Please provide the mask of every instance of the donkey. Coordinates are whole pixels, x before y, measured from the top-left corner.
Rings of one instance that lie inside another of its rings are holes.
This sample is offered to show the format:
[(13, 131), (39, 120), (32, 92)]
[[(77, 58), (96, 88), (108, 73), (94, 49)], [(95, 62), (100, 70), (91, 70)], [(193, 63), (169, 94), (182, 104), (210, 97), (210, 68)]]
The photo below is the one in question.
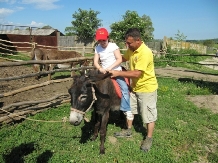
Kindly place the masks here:
[[(61, 60), (73, 58), (80, 57), (82, 57), (83, 56), (79, 53), (75, 51), (60, 51), (53, 49), (49, 50), (43, 49), (41, 49), (36, 48), (32, 50), (31, 57), (32, 55), (31, 59), (38, 60)], [(49, 71), (53, 70), (55, 66), (59, 67), (60, 68), (65, 68), (69, 67), (71, 68), (79, 64), (81, 66), (88, 66), (89, 64), (90, 63), (86, 60), (82, 61), (80, 61), (67, 63), (61, 64), (56, 64), (44, 65), (44, 67), (46, 71), (49, 70)], [(34, 68), (37, 73), (43, 69), (36, 68), (35, 69), (36, 65), (34, 65)], [(51, 74), (48, 74), (48, 80), (51, 80)], [(71, 70), (71, 77), (72, 77), (74, 73)]]
[[(42, 49), (34, 48), (33, 48), (30, 54), (31, 60), (46, 60), (46, 56), (44, 51)], [(48, 65), (46, 64), (35, 64), (34, 63), (33, 68), (35, 72), (39, 72), (43, 70), (43, 69), (48, 70)], [(36, 79), (39, 79), (40, 77), (40, 75), (36, 76)]]
[(104, 74), (100, 74), (95, 70), (90, 70), (87, 75), (74, 76), (74, 81), (72, 87), (68, 91), (71, 96), (71, 110), (69, 120), (70, 124), (77, 126), (81, 123), (84, 118), (86, 112), (93, 106), (94, 108), (95, 120), (94, 133), (91, 140), (95, 140), (98, 136), (98, 132), (100, 132), (100, 154), (105, 154), (104, 141), (105, 143), (107, 125), (109, 118), (109, 111), (119, 111), (120, 107), (120, 103), (121, 101), (116, 92), (113, 84), (110, 78), (111, 74), (110, 73)]

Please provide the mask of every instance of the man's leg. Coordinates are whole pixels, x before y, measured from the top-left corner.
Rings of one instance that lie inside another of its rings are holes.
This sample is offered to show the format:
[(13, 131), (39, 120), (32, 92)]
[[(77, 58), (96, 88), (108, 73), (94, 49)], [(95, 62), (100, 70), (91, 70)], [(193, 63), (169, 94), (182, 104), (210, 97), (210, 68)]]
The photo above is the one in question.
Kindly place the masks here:
[(152, 137), (155, 125), (155, 122), (150, 122), (152, 123), (148, 123), (146, 124), (147, 128), (147, 137), (153, 138)]
[(143, 126), (147, 128), (147, 134), (145, 139), (144, 139), (140, 148), (145, 152), (148, 152), (150, 149), (152, 145), (152, 138), (155, 125), (155, 121), (157, 120), (157, 111), (156, 107), (157, 97), (157, 91), (153, 91), (155, 92), (147, 93), (137, 93), (139, 101), (140, 111), (142, 117), (143, 123), (147, 126)]

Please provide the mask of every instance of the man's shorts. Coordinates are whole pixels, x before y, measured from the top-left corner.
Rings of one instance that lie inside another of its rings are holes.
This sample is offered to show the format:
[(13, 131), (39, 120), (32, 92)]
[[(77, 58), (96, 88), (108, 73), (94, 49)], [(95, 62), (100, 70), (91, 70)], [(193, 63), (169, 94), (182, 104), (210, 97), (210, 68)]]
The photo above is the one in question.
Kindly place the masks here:
[(144, 124), (153, 122), (157, 120), (157, 110), (156, 106), (157, 100), (157, 90), (155, 91), (150, 93), (140, 92), (134, 92), (130, 94), (130, 104), (131, 110), (133, 114), (141, 114), (142, 118)]

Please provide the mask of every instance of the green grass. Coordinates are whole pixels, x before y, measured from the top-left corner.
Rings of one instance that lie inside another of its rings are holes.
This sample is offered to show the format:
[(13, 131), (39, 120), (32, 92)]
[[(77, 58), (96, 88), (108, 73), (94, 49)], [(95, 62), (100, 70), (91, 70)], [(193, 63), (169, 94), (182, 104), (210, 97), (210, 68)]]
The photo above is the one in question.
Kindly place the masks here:
[[(199, 64), (192, 64), (194, 63), (198, 63), (207, 59), (211, 59), (211, 56), (198, 56), (198, 52), (192, 49), (181, 49), (180, 51), (172, 50), (171, 51), (170, 46), (167, 52), (168, 53), (164, 58), (163, 56), (159, 58), (155, 57), (154, 59), (155, 63), (155, 67), (166, 67), (168, 64), (168, 66), (177, 67), (181, 67), (193, 70), (199, 71), (203, 73), (208, 73), (216, 75), (218, 74), (218, 71), (210, 68), (208, 68)], [(190, 54), (190, 56), (183, 56), (182, 54)], [(173, 61), (181, 61), (179, 62), (171, 62)], [(179, 54), (181, 55), (172, 55), (174, 54)]]
[(4, 55), (0, 53), (0, 57), (4, 57), (10, 59), (18, 60), (22, 60), (26, 61), (30, 60), (30, 57), (26, 54), (20, 53), (16, 53), (13, 55)]
[[(145, 131), (142, 130), (140, 117), (136, 116), (134, 122), (133, 137), (128, 139), (122, 138), (117, 139), (113, 137), (113, 133), (120, 130), (119, 123), (111, 121), (108, 125), (107, 130), (107, 135), (105, 145), (106, 151), (106, 155), (99, 155), (99, 138), (95, 141), (90, 141), (89, 139), (93, 131), (93, 119), (90, 123), (84, 122), (79, 126), (75, 127), (67, 123), (54, 123), (38, 122), (26, 120), (19, 123), (11, 124), (2, 124), (0, 131), (1, 142), (0, 149), (0, 162), (8, 163), (13, 162), (19, 163), (23, 162), (28, 163), (36, 162), (51, 163), (77, 163), (81, 162), (114, 163), (148, 163), (152, 162), (157, 163), (168, 162), (172, 163), (205, 162), (213, 163), (218, 162), (218, 150), (217, 146), (218, 142), (218, 114), (214, 114), (207, 108), (200, 109), (191, 102), (186, 99), (186, 95), (205, 95), (218, 94), (217, 83), (200, 81), (191, 79), (182, 79), (158, 78), (159, 87), (158, 92), (158, 118), (155, 129), (153, 145), (149, 153), (143, 153), (139, 148)], [(69, 117), (70, 105), (66, 104), (60, 107), (51, 109), (30, 117), (30, 118), (43, 120), (47, 121), (52, 120), (60, 121), (64, 117)], [(197, 65), (185, 64), (173, 65), (174, 66), (179, 66), (210, 73), (217, 74), (217, 71), (207, 69)], [(173, 60), (196, 61), (205, 59), (201, 57), (187, 57), (171, 58), (168, 55), (169, 59)], [(52, 77), (56, 78), (60, 75), (68, 76), (69, 72), (66, 73), (58, 72)], [(91, 111), (87, 115), (91, 120)], [(165, 66), (163, 65), (155, 65), (158, 66)]]
[(92, 53), (87, 53), (83, 56), (88, 57), (93, 57), (95, 55)]
[[(217, 145), (218, 141), (217, 137), (218, 133), (218, 114), (213, 114), (207, 109), (199, 109), (193, 103), (186, 100), (186, 95), (205, 95), (213, 94), (213, 90), (207, 87), (206, 83), (199, 84), (193, 81), (180, 81), (173, 79), (158, 78), (159, 87), (158, 92), (158, 118), (155, 129), (153, 145), (149, 153), (143, 153), (139, 148), (143, 138), (140, 118), (137, 115), (135, 118), (132, 138), (114, 138), (113, 133), (121, 129), (116, 123), (111, 121), (108, 125), (106, 143), (105, 141), (106, 155), (99, 155), (99, 138), (95, 141), (90, 141), (89, 139), (93, 131), (93, 121), (88, 123), (84, 122), (79, 126), (75, 127), (67, 123), (51, 123), (30, 121), (26, 120), (20, 123), (9, 125), (6, 124), (1, 127), (0, 134), (1, 139), (0, 154), (0, 162), (23, 162), (27, 163), (32, 162), (64, 163), (81, 162), (109, 162), (123, 163), (136, 162), (158, 162), (187, 163), (201, 160), (213, 163), (218, 162), (218, 150)], [(31, 117), (32, 119), (51, 120), (60, 120), (64, 117), (68, 117), (70, 109), (69, 103), (57, 108), (53, 108), (49, 110)], [(91, 112), (89, 112), (88, 117), (91, 118)]]

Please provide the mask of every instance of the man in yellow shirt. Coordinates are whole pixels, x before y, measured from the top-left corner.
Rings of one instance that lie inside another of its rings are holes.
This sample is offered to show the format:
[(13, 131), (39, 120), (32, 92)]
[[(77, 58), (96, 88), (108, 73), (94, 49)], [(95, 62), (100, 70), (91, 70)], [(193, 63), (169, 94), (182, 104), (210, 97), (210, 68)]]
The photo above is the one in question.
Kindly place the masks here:
[[(131, 110), (134, 115), (139, 113), (142, 117), (143, 123), (147, 130), (147, 135), (144, 135), (145, 138), (140, 148), (145, 152), (149, 151), (152, 145), (152, 137), (155, 125), (155, 121), (157, 120), (157, 110), (156, 106), (157, 100), (157, 93), (158, 85), (154, 69), (153, 54), (151, 50), (147, 47), (141, 39), (140, 31), (136, 28), (130, 28), (126, 33), (125, 38), (126, 44), (128, 48), (127, 52), (123, 56), (123, 61), (129, 61), (130, 67), (130, 71), (109, 71), (112, 73), (112, 77), (121, 76), (131, 78), (131, 85), (133, 92), (131, 92), (130, 101)], [(127, 125), (128, 129), (123, 131), (114, 133), (114, 137), (130, 137), (132, 134), (131, 129), (133, 120), (127, 120)]]

